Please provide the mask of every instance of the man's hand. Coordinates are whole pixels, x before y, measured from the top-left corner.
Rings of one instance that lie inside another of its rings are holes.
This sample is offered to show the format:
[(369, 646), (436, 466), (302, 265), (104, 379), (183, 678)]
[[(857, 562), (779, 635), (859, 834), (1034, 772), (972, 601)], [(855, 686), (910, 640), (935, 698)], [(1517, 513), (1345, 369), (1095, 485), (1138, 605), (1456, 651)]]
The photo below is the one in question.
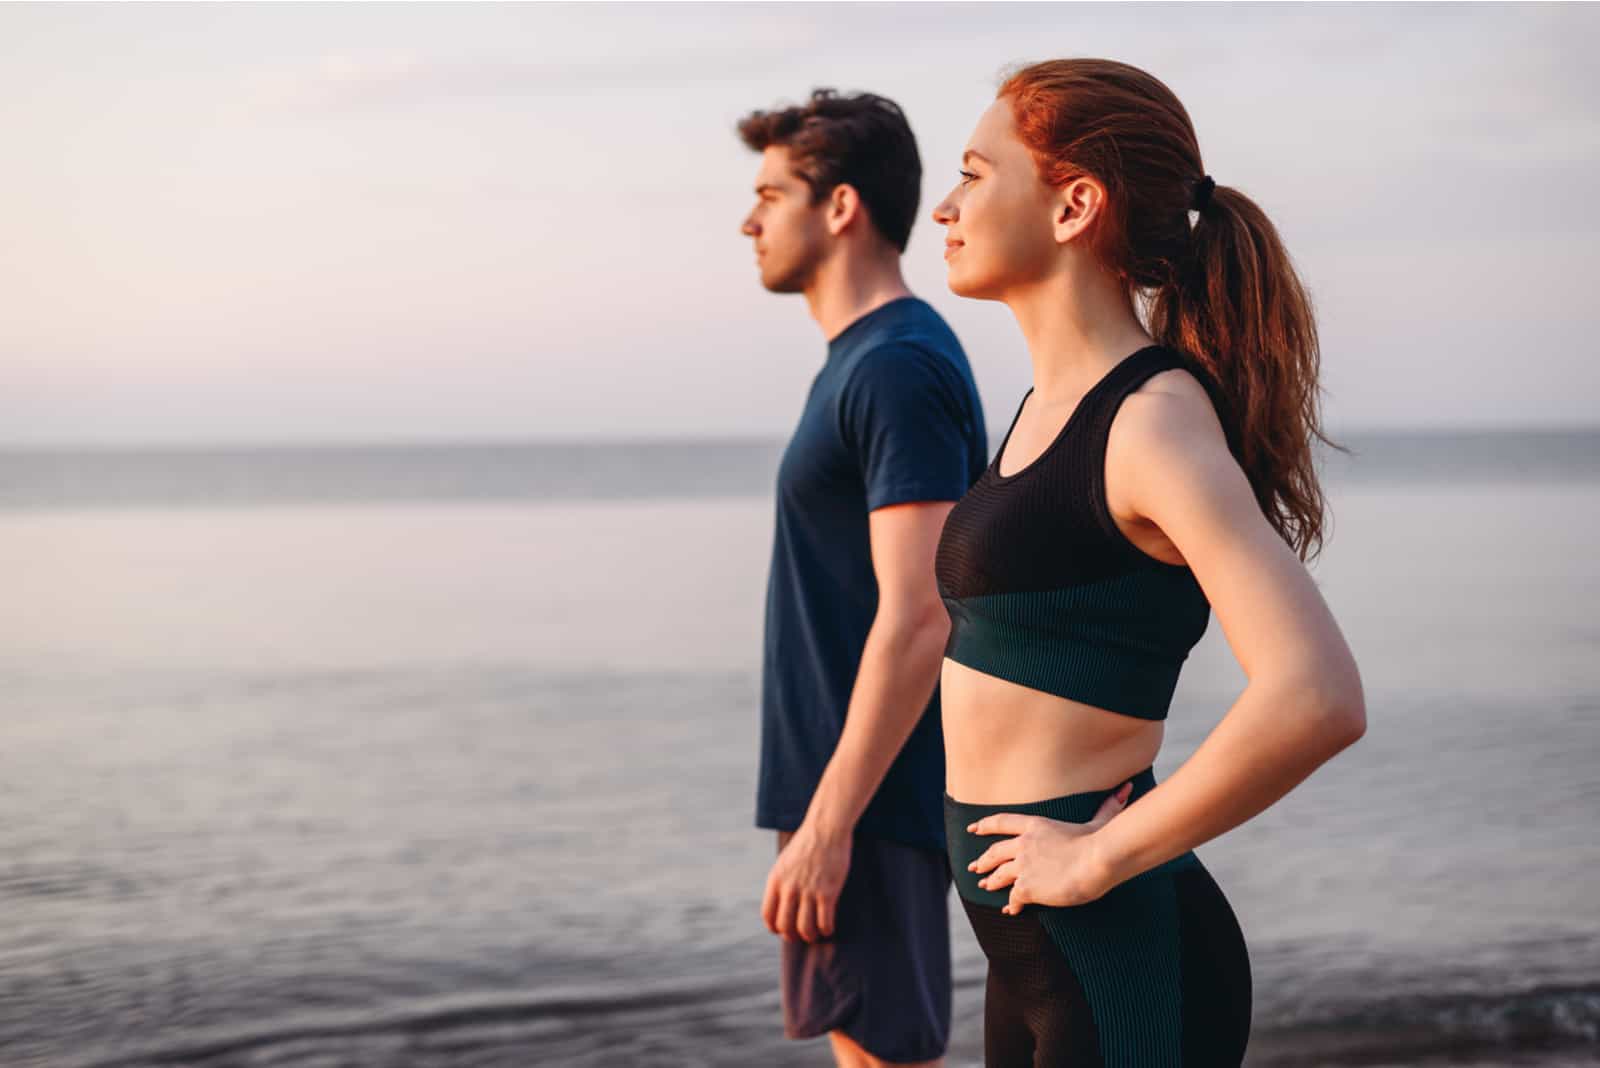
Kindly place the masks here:
[(768, 929), (786, 940), (799, 939), (809, 943), (832, 937), (835, 927), (836, 906), (851, 865), (851, 835), (825, 837), (802, 824), (785, 845), (780, 836), (780, 853), (769, 874), (762, 905), (762, 915)]

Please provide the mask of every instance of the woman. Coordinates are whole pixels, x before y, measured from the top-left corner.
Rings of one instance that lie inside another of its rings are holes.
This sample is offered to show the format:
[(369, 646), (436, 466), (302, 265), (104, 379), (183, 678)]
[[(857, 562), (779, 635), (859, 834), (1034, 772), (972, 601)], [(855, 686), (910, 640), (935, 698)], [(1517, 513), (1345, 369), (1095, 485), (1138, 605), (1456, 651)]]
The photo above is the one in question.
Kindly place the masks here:
[[(962, 901), (989, 962), (984, 1035), (988, 1066), (1238, 1065), (1250, 1027), (1250, 968), (1243, 939), (1227, 901), (1191, 849), (1262, 811), (1365, 732), (1364, 700), (1354, 660), (1302, 562), (1320, 547), (1325, 511), (1310, 452), (1318, 427), (1316, 333), (1308, 300), (1270, 223), (1252, 200), (1206, 176), (1188, 115), (1173, 93), (1149, 74), (1110, 60), (1058, 60), (1026, 67), (1006, 80), (970, 138), (959, 183), (933, 213), (946, 230), (949, 287), (961, 296), (1004, 301), (1017, 317), (1033, 362), (1033, 383), (990, 467), (946, 520), (935, 568), (953, 625), (941, 679), (946, 746), (948, 847)], [(1180, 665), (1214, 611), (1249, 680), (1241, 696), (1191, 758), (1158, 788), (1151, 772)]]

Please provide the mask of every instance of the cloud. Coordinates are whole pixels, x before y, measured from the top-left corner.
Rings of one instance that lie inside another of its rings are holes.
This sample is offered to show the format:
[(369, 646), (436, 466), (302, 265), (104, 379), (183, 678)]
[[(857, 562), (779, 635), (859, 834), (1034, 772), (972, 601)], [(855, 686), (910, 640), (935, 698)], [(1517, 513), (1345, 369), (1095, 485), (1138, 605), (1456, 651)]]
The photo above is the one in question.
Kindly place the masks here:
[(806, 22), (779, 36), (693, 49), (674, 47), (670, 41), (653, 50), (603, 55), (527, 58), (482, 55), (469, 58), (422, 57), (406, 52), (330, 53), (302, 67), (252, 74), (245, 85), (250, 96), (257, 101), (298, 109), (383, 109), (461, 97), (562, 95), (611, 90), (643, 90), (745, 82), (803, 56), (818, 43), (816, 28)]

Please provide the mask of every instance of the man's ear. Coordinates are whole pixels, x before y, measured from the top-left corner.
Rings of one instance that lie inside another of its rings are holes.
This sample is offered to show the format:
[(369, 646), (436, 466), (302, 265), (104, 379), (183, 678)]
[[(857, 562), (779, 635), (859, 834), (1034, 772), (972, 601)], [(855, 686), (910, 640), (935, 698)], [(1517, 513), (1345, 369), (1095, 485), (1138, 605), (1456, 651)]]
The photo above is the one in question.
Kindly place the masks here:
[(830, 234), (839, 237), (863, 209), (858, 191), (849, 183), (840, 183), (834, 187), (830, 194), (825, 218)]
[(1081, 176), (1072, 180), (1058, 190), (1054, 199), (1054, 236), (1058, 243), (1064, 244), (1082, 237), (1096, 222), (1105, 209), (1106, 193), (1103, 185), (1091, 177)]

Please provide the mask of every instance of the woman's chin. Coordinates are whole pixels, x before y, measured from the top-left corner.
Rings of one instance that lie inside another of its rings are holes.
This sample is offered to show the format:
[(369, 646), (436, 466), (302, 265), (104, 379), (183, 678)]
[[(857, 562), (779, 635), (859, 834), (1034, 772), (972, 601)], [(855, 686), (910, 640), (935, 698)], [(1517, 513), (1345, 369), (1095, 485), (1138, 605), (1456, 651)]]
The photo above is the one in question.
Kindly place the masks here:
[(963, 275), (959, 270), (952, 268), (947, 273), (947, 286), (953, 294), (966, 298), (977, 299), (985, 299), (986, 295), (983, 287), (974, 283), (972, 279)]

